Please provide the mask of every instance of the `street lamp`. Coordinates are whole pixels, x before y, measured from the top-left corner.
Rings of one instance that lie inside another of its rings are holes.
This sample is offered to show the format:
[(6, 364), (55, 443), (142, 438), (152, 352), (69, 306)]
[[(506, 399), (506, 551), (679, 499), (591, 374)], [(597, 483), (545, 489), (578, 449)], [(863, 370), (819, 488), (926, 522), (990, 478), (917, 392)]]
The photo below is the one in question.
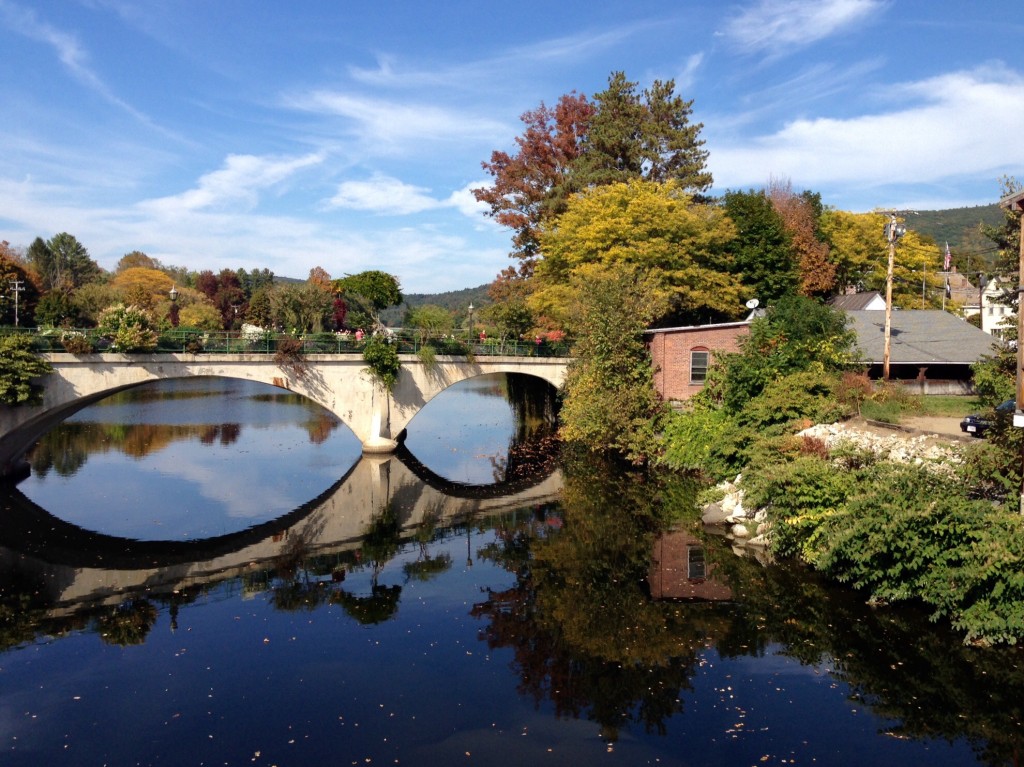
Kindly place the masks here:
[(173, 284), (169, 292), (169, 296), (171, 303), (170, 311), (169, 314), (172, 327), (178, 327), (179, 323), (179, 309), (177, 304), (177, 300), (179, 293)]
[(14, 321), (15, 327), (19, 327), (19, 294), (25, 290), (24, 281), (16, 279), (12, 279), (10, 282), (15, 301), (14, 308)]
[(473, 335), (473, 317), (474, 307), (471, 301), (468, 307), (468, 329), (469, 339), (472, 343)]

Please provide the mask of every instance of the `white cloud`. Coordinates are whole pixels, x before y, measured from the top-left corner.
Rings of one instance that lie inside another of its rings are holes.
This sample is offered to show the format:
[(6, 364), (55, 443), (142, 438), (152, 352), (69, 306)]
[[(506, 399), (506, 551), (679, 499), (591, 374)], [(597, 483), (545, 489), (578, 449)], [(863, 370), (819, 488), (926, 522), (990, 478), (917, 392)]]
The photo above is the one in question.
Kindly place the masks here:
[(534, 43), (504, 49), (489, 57), (431, 69), (425, 68), (403, 67), (397, 56), (389, 55), (378, 55), (376, 68), (350, 67), (347, 72), (355, 82), (375, 88), (410, 89), (441, 86), (453, 90), (479, 90), (482, 86), (491, 92), (509, 80), (509, 73), (551, 66), (555, 62), (585, 61), (600, 53), (615, 47), (662, 24), (662, 20), (646, 20), (630, 24), (622, 24), (606, 30), (588, 30), (578, 34), (540, 40)]
[(382, 174), (374, 174), (370, 179), (363, 181), (346, 181), (339, 185), (338, 191), (329, 201), (330, 207), (374, 212), (389, 215), (406, 215), (444, 208), (454, 208), (469, 218), (481, 218), (488, 206), (477, 201), (472, 193), (472, 189), (485, 185), (484, 181), (468, 184), (443, 199), (432, 196), (429, 189), (412, 185)]
[(361, 140), (366, 147), (375, 147), (379, 150), (399, 148), (411, 152), (422, 151), (425, 142), (442, 141), (455, 143), (467, 140), (492, 140), (508, 135), (508, 126), (494, 119), (472, 116), (464, 112), (421, 103), (400, 103), (328, 90), (317, 90), (286, 98), (285, 105), (291, 108), (347, 119), (350, 123), (351, 133)]
[(690, 90), (696, 80), (697, 73), (703, 63), (704, 53), (697, 53), (688, 57), (681, 72), (675, 77), (675, 81), (677, 88), (677, 92), (685, 92)]
[(491, 182), (481, 180), (466, 185), (462, 188), (452, 193), (447, 200), (447, 204), (459, 210), (463, 215), (481, 222), (490, 222), (493, 220), (484, 217), (484, 213), (489, 210), (489, 206), (485, 203), (478, 201), (473, 194), (472, 190), (486, 186)]
[(340, 184), (338, 191), (328, 203), (333, 207), (377, 212), (386, 214), (403, 215), (421, 212), (439, 207), (444, 204), (429, 195), (430, 190), (404, 183), (397, 179), (375, 173), (368, 181), (347, 181)]
[(1024, 166), (1024, 146), (1019, 140), (1020, 125), (1024, 124), (1024, 77), (999, 69), (952, 73), (889, 88), (887, 95), (892, 103), (914, 103), (903, 109), (845, 119), (823, 118), (794, 120), (774, 134), (733, 141), (728, 145), (709, 146), (717, 187), (730, 188), (763, 184), (770, 175), (790, 177), (799, 185), (846, 184), (870, 186), (933, 183), (946, 179), (997, 175)]
[(778, 55), (806, 46), (835, 34), (882, 10), (886, 4), (880, 0), (762, 0), (727, 23), (725, 34), (733, 43), (748, 51)]
[(324, 159), (321, 154), (315, 153), (298, 157), (288, 158), (261, 157), (252, 155), (229, 155), (221, 169), (204, 175), (200, 178), (197, 187), (179, 194), (142, 202), (140, 207), (169, 212), (176, 210), (188, 211), (229, 206), (253, 207), (258, 201), (258, 191), (280, 184), (298, 171), (321, 163)]

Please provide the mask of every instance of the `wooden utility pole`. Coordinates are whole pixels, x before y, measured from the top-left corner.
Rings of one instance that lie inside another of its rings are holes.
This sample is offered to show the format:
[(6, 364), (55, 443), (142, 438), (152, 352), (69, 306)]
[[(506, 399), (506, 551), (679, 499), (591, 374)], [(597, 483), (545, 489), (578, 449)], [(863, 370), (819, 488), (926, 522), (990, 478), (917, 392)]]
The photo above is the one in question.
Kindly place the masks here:
[[(1014, 417), (1013, 421), (1014, 427), (1024, 427), (1024, 413), (1021, 408), (1024, 403), (1024, 309), (1021, 305), (1024, 300), (1024, 221), (1021, 221), (1019, 240), (1019, 254), (1017, 304), (1017, 314), (1018, 326), (1016, 353), (1016, 400)], [(1009, 211), (1015, 212), (1024, 217), (1024, 190), (1003, 197), (998, 205)], [(1024, 472), (1022, 472), (1022, 483), (1020, 499), (1020, 512), (1024, 515)]]
[(905, 233), (905, 227), (897, 223), (896, 214), (892, 213), (890, 217), (890, 221), (885, 227), (885, 235), (888, 242), (888, 259), (886, 285), (886, 301), (884, 331), (883, 366), (883, 380), (888, 382), (890, 377), (891, 320), (892, 300), (892, 289), (896, 243), (899, 238)]

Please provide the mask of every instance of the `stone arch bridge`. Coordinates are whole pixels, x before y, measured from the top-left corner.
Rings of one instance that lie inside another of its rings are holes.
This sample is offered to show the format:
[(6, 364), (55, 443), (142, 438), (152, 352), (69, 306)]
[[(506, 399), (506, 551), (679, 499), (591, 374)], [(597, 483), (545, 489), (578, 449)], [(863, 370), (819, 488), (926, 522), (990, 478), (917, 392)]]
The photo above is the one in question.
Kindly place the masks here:
[(302, 358), (302, 368), (278, 364), (271, 356), (256, 354), (102, 354), (78, 355), (55, 353), (44, 355), (54, 370), (39, 381), (45, 387), (41, 406), (0, 407), (0, 476), (18, 472), (24, 452), (50, 428), (84, 407), (114, 393), (155, 380), (202, 376), (238, 378), (266, 383), (304, 396), (332, 412), (355, 433), (366, 453), (387, 453), (396, 450), (398, 436), (427, 402), (454, 383), (489, 373), (516, 373), (541, 378), (557, 388), (563, 384), (569, 359), (562, 357), (485, 356), (470, 360), (459, 357), (438, 356), (433, 364), (425, 365), (415, 354), (400, 355), (401, 367), (393, 392), (388, 393), (372, 379), (361, 354), (310, 354)]

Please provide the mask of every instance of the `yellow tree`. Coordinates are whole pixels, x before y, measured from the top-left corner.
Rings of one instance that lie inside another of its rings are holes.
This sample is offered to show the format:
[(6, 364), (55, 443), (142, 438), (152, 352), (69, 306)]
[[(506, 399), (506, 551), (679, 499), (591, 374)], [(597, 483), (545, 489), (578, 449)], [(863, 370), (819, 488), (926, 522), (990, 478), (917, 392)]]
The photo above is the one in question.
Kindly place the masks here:
[(173, 286), (173, 279), (163, 272), (155, 269), (143, 267), (130, 267), (121, 271), (114, 277), (112, 284), (124, 297), (127, 302), (144, 308), (151, 309), (162, 301), (167, 299), (170, 290)]
[(585, 265), (628, 266), (653, 279), (669, 308), (668, 313), (656, 319), (690, 322), (737, 317), (742, 310), (743, 286), (733, 273), (727, 246), (735, 236), (735, 226), (720, 207), (698, 204), (673, 181), (661, 183), (642, 180), (595, 187), (571, 199), (565, 212), (541, 231), (541, 259), (535, 271), (536, 290), (530, 297), (530, 307), (538, 314), (549, 317), (565, 327), (570, 317), (569, 311), (574, 291), (569, 282)]
[[(831, 259), (836, 267), (836, 287), (852, 286), (865, 290), (876, 290), (885, 295), (889, 245), (883, 231), (890, 217), (882, 213), (854, 213), (828, 209), (822, 216), (821, 227), (823, 234), (831, 244)], [(893, 305), (904, 308), (934, 308), (942, 304), (944, 284), (939, 272), (942, 265), (942, 253), (930, 238), (908, 230), (897, 244), (894, 263)]]

